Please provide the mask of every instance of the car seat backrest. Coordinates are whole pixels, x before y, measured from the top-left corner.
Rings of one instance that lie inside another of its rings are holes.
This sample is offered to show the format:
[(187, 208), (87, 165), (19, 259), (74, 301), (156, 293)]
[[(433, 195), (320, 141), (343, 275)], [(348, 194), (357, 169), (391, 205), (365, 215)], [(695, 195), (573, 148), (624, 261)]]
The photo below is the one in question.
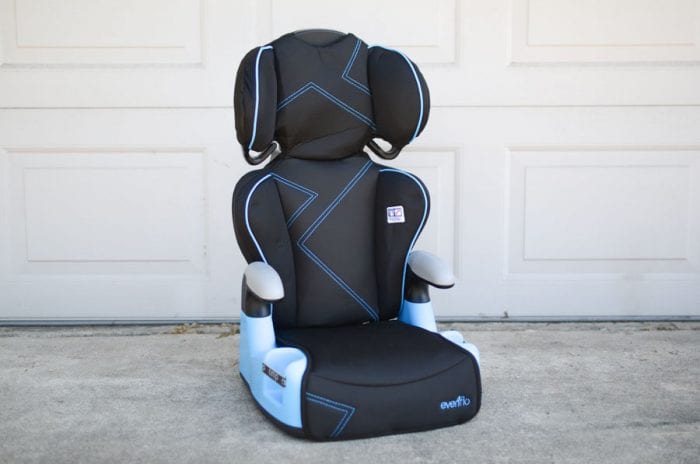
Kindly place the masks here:
[(401, 53), (379, 47), (370, 47), (353, 35), (327, 31), (304, 31), (283, 36), (248, 53), (241, 63), (236, 80), (235, 101), (237, 136), (250, 163), (263, 161), (249, 156), (248, 151), (268, 151), (274, 140), (279, 143), (282, 153), (261, 170), (250, 172), (240, 180), (234, 193), (233, 210), (236, 236), (247, 262), (262, 260), (273, 266), (283, 279), (285, 298), (274, 304), (273, 316), (276, 326), (289, 327), (342, 325), (396, 317), (401, 305), (407, 255), (428, 217), (429, 199), (424, 184), (410, 174), (374, 163), (361, 149), (376, 136), (393, 145), (392, 157), (423, 130), (430, 110), (427, 86), (417, 67)]

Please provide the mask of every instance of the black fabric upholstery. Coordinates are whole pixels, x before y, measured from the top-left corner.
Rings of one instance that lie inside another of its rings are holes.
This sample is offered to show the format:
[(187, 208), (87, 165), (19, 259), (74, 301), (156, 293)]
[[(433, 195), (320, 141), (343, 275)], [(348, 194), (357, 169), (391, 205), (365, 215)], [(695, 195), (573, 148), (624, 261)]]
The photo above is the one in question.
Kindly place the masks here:
[[(273, 317), (278, 327), (336, 326), (396, 318), (401, 305), (405, 264), (410, 245), (417, 237), (426, 221), (429, 208), (429, 197), (423, 184), (412, 175), (373, 163), (364, 152), (332, 162), (285, 158), (278, 159), (265, 169), (253, 172), (241, 179), (234, 193), (234, 222), (237, 239), (245, 257), (249, 262), (260, 260), (268, 262), (280, 273), (285, 287), (285, 298), (273, 305)], [(403, 206), (405, 222), (387, 223), (387, 208)]]
[(309, 44), (294, 34), (289, 34), (273, 41), (279, 75), (285, 77), (278, 80), (277, 137), (283, 152), (290, 156), (307, 159), (328, 159), (341, 158), (360, 151), (370, 137), (373, 127), (372, 107), (367, 80), (367, 45), (350, 33), (330, 44), (320, 47)]
[[(376, 126), (375, 131), (377, 136), (388, 141), (396, 148), (402, 148), (421, 133), (428, 121), (430, 106), (430, 100), (428, 88), (424, 78), (417, 66), (400, 52), (383, 48), (378, 46), (371, 49), (368, 59), (368, 74), (373, 97), (373, 112)], [(419, 86), (415, 83), (418, 78)]]
[[(385, 168), (381, 170), (377, 185), (375, 216), (375, 262), (377, 279), (379, 306), (383, 320), (395, 317), (403, 299), (407, 256), (427, 221), (430, 209), (430, 201), (428, 191), (420, 179), (406, 172)], [(405, 223), (387, 223), (387, 209), (396, 206), (403, 206)]]
[[(280, 344), (299, 348), (307, 354), (309, 365), (307, 372), (302, 415), (307, 435), (316, 440), (356, 438), (441, 427), (465, 422), (474, 416), (480, 408), (481, 396), (478, 365), (471, 355), (437, 334), (396, 321), (386, 321), (380, 323), (332, 328), (287, 329), (279, 332), (277, 340)], [(463, 400), (449, 404), (462, 396)]]
[(278, 341), (287, 346), (298, 346), (309, 352), (312, 365), (311, 373), (336, 382), (370, 386), (383, 386), (413, 382), (450, 368), (465, 358), (468, 353), (453, 344), (445, 344), (444, 338), (431, 332), (393, 320), (371, 324), (354, 325), (330, 328), (298, 328), (282, 329), (278, 331)]

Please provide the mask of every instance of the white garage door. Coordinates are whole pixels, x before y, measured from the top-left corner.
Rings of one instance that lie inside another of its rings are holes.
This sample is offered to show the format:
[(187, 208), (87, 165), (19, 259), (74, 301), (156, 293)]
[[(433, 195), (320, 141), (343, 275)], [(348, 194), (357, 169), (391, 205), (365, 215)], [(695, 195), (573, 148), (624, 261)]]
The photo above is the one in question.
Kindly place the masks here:
[(432, 91), (433, 109), (427, 131), (395, 163), (424, 177), (433, 194), (433, 215), (419, 246), (444, 256), (453, 266), (459, 282), (453, 290), (434, 293), (439, 315), (446, 318), (503, 317), (700, 316), (700, 0), (443, 0), (432, 2), (397, 0), (356, 0), (350, 4), (312, 0), (283, 1), (165, 0), (0, 0), (0, 318), (7, 320), (96, 320), (231, 319), (238, 314), (240, 276), (244, 266), (233, 237), (229, 201), (235, 181), (247, 170), (233, 135), (232, 87), (237, 64), (246, 51), (285, 32), (305, 27), (324, 27), (354, 32), (367, 41), (400, 48), (421, 65)]

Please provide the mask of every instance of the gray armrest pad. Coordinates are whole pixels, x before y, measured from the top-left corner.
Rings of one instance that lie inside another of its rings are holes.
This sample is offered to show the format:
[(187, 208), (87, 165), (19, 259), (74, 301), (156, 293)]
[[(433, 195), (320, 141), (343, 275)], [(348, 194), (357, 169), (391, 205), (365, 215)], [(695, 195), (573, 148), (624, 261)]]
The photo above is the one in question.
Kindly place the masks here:
[(452, 271), (446, 263), (438, 257), (425, 251), (418, 250), (412, 252), (409, 256), (408, 261), (408, 265), (413, 273), (418, 277), (432, 285), (445, 288), (450, 287), (455, 284), (455, 277)]
[(244, 275), (248, 289), (261, 299), (267, 301), (276, 301), (284, 298), (284, 291), (282, 282), (277, 272), (268, 264), (261, 262), (253, 262), (248, 265), (244, 273)]

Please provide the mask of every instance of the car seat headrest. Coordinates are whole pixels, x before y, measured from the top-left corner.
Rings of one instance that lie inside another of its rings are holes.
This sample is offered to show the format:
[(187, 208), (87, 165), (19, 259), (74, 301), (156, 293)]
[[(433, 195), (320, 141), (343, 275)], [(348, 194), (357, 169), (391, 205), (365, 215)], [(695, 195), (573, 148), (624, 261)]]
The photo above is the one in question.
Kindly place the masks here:
[[(248, 163), (259, 164), (274, 152), (279, 144), (283, 155), (296, 158), (327, 160), (344, 158), (360, 151), (366, 145), (382, 158), (393, 158), (424, 129), (429, 115), (429, 92), (424, 79), (417, 66), (401, 52), (378, 46), (369, 47), (354, 35), (327, 30), (315, 29), (286, 34), (266, 45), (253, 49), (243, 58), (237, 73), (234, 98), (237, 137)], [(374, 140), (379, 137), (391, 143), (392, 149), (385, 152)], [(262, 152), (256, 156), (250, 156), (251, 151)]]

